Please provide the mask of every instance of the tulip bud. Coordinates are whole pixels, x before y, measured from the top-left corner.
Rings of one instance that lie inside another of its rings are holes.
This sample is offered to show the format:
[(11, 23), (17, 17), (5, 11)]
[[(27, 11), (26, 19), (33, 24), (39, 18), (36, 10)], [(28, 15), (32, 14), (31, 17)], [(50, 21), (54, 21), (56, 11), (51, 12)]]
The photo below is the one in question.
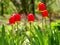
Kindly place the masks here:
[(48, 12), (49, 11), (45, 10), (40, 13), (42, 13), (42, 17), (45, 17), (43, 18), (48, 17)]
[(20, 21), (21, 19), (21, 18), (20, 14), (16, 14), (18, 13), (14, 14), (15, 20), (16, 21)]
[(35, 20), (34, 15), (30, 13), (31, 14), (28, 14), (27, 18), (29, 22), (33, 22)]
[(46, 10), (46, 5), (43, 3), (39, 3), (38, 6), (39, 10), (41, 11)]
[(15, 20), (14, 16), (11, 16), (9, 19), (9, 23), (11, 24), (15, 24)]

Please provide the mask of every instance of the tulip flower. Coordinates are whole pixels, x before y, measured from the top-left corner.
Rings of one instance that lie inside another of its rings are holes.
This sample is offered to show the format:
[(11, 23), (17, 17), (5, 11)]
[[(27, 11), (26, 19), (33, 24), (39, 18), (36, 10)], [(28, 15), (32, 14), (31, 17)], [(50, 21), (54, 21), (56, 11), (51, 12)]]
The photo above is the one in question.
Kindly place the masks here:
[[(35, 19), (33, 14), (29, 13), (31, 14), (28, 14), (27, 18), (29, 22), (30, 26), (30, 32), (32, 29), (32, 21), (33, 23)], [(30, 35), (31, 37), (31, 32)]]
[[(16, 13), (14, 14), (12, 15), (14, 15), (17, 26), (17, 36), (19, 37), (19, 21), (21, 21), (21, 17), (20, 14)], [(16, 45), (19, 45), (19, 39), (18, 40), (18, 44)]]
[(12, 15), (15, 17), (15, 21), (17, 25), (17, 30), (19, 30), (18, 25), (19, 25), (19, 21), (21, 21), (21, 17), (20, 14), (16, 13)]
[(21, 18), (20, 14), (16, 13), (15, 15), (14, 13), (15, 21), (17, 22), (21, 20)]
[(46, 10), (46, 5), (43, 3), (39, 3), (38, 6), (39, 10), (41, 11)]
[(28, 14), (27, 18), (29, 22), (33, 22), (35, 20), (34, 15), (30, 13), (31, 14)]
[(13, 41), (14, 40), (13, 37), (14, 33), (13, 35), (14, 29), (14, 25), (12, 24), (15, 24), (15, 17), (13, 16), (12, 15), (9, 19), (9, 23), (10, 23), (12, 28), (11, 29), (11, 40)]
[[(17, 35), (19, 38), (19, 21), (21, 21), (21, 17), (20, 14), (16, 13), (14, 15), (17, 26)], [(19, 39), (18, 37), (18, 41), (17, 45), (19, 45)]]
[(11, 16), (9, 19), (9, 23), (11, 24), (15, 24), (15, 20), (14, 16)]
[(40, 13), (42, 13), (42, 17), (45, 17), (43, 18), (48, 17), (48, 12), (49, 11), (45, 10)]

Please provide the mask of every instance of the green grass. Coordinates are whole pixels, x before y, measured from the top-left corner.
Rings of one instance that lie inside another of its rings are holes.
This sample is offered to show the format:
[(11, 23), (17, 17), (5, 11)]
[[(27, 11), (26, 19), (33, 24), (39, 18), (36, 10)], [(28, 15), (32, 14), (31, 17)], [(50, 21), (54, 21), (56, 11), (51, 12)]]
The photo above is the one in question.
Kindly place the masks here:
[[(30, 24), (28, 23), (25, 25), (24, 26), (22, 22), (21, 22), (18, 27), (19, 27), (18, 32), (16, 32), (16, 24), (14, 25), (14, 29), (13, 31), (11, 25), (7, 26), (9, 25), (3, 25), (2, 23), (1, 27), (0, 31), (1, 29), (0, 34), (0, 44), (3, 45), (26, 45), (24, 44), (29, 45), (60, 45), (60, 34), (59, 30), (55, 28), (54, 30), (53, 30), (48, 27), (46, 27), (45, 31), (36, 23), (32, 23), (30, 28)], [(53, 25), (53, 27), (54, 27), (54, 26)]]

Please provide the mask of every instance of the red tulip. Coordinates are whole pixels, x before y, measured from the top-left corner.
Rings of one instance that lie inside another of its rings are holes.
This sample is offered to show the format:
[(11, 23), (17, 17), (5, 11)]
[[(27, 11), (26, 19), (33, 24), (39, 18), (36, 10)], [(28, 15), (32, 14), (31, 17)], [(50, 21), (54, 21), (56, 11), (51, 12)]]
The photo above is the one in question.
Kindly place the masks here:
[(45, 10), (40, 13), (42, 13), (42, 17), (47, 17), (48, 16), (48, 12), (49, 11)]
[(35, 19), (33, 14), (28, 14), (27, 18), (29, 22), (33, 22)]
[(9, 23), (11, 24), (15, 24), (15, 20), (14, 16), (11, 16), (9, 19)]
[(41, 11), (46, 10), (46, 5), (43, 3), (39, 3), (38, 6), (39, 10)]
[(16, 14), (18, 13), (14, 14), (15, 20), (16, 21), (20, 21), (21, 19), (21, 18), (20, 14)]

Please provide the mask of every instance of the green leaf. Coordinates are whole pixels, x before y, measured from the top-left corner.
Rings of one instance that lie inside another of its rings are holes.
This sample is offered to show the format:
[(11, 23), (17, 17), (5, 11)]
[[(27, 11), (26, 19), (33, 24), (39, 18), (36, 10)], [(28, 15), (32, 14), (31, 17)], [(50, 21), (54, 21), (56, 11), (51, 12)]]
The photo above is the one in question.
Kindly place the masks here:
[(40, 33), (39, 29), (34, 26), (35, 31), (38, 39), (39, 39), (40, 45), (44, 45), (44, 39), (43, 41), (44, 38), (42, 34)]
[(5, 36), (5, 27), (6, 26), (2, 25), (2, 38), (6, 37)]

